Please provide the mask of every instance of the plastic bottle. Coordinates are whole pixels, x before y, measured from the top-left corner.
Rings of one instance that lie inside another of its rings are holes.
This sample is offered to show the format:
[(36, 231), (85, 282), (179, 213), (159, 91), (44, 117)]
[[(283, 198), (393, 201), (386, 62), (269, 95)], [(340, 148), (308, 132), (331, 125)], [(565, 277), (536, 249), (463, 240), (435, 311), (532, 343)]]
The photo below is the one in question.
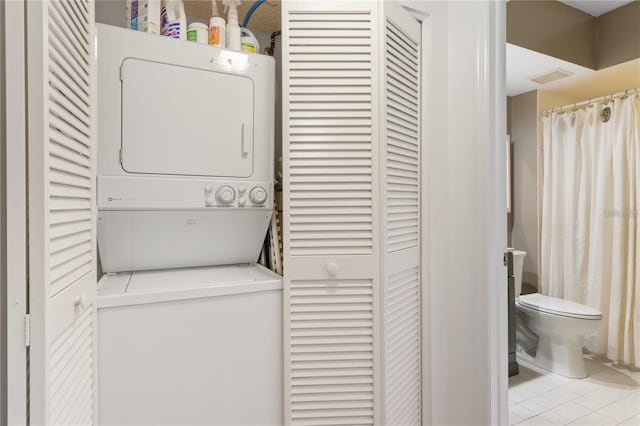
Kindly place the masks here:
[(181, 0), (162, 0), (161, 15), (161, 29), (162, 35), (182, 40), (186, 40), (187, 34), (187, 29), (186, 16), (183, 1)]
[(151, 34), (160, 34), (160, 0), (125, 0), (126, 16), (126, 27)]
[(260, 48), (258, 40), (252, 32), (246, 28), (242, 28), (241, 31), (242, 34), (241, 39), (241, 49), (243, 52), (254, 53), (260, 53)]
[(208, 44), (208, 28), (206, 24), (195, 22), (188, 25), (187, 38), (188, 41), (193, 41), (200, 44)]
[(238, 15), (237, 8), (240, 4), (240, 0), (223, 0), (223, 4), (228, 8), (227, 22), (226, 29), (227, 33), (226, 42), (226, 48), (237, 51), (241, 51), (241, 32), (238, 20)]
[(220, 17), (218, 11), (217, 4), (216, 0), (212, 0), (212, 8), (211, 17), (209, 23), (209, 38), (208, 42), (210, 45), (214, 45), (222, 47), (226, 46), (225, 42), (226, 28), (225, 22), (224, 18)]

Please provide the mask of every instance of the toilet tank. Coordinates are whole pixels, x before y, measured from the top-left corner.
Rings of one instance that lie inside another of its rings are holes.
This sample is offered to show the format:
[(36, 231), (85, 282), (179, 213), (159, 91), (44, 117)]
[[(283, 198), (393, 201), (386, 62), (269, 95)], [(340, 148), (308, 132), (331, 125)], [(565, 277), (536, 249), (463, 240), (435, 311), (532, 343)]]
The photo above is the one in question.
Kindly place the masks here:
[(521, 294), (522, 286), (522, 281), (523, 265), (524, 259), (527, 253), (524, 251), (518, 250), (511, 248), (506, 249), (513, 254), (513, 265), (515, 284), (515, 297), (517, 297)]

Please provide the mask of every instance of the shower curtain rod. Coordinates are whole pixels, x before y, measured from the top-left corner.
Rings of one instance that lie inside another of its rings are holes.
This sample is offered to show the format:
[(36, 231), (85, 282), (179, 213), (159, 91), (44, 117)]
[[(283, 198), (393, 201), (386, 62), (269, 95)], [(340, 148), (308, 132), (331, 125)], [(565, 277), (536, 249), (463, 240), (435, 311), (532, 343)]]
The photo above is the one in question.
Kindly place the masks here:
[(564, 112), (583, 106), (603, 101), (607, 102), (614, 99), (621, 98), (634, 94), (640, 94), (640, 88), (633, 88), (620, 92), (609, 95), (602, 96), (597, 98), (592, 98), (585, 101), (578, 102), (560, 107), (551, 108), (542, 112), (545, 117), (549, 114)]

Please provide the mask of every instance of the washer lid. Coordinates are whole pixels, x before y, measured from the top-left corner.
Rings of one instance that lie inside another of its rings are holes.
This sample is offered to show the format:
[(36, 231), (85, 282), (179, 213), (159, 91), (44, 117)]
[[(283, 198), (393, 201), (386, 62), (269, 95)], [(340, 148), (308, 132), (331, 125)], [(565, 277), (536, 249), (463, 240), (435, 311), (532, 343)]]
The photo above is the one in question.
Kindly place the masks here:
[(98, 291), (98, 308), (166, 302), (207, 297), (226, 296), (282, 289), (282, 281), (281, 277), (269, 270), (256, 264), (220, 266), (163, 270), (143, 271), (106, 275), (100, 279)]
[(531, 309), (552, 314), (584, 319), (602, 319), (602, 313), (598, 310), (589, 306), (567, 300), (547, 296), (537, 293), (532, 294), (521, 295), (518, 300), (520, 305), (524, 306)]

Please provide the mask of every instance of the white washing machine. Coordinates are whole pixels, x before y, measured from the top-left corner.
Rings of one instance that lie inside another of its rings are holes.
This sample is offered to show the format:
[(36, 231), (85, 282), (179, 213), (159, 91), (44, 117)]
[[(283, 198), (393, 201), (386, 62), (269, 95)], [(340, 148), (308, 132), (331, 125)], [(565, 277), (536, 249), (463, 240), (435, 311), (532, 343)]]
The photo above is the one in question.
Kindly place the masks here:
[(98, 24), (97, 33), (98, 103), (98, 224), (97, 237), (102, 269), (109, 274), (100, 279), (98, 297), (98, 418), (101, 425), (281, 425), (283, 420), (282, 278), (253, 263), (257, 260), (273, 210), (274, 59), (264, 55), (250, 54)]
[(98, 388), (99, 425), (283, 425), (282, 296), (282, 279), (262, 266), (249, 264), (155, 271), (145, 271), (107, 275), (100, 280), (98, 294)]

